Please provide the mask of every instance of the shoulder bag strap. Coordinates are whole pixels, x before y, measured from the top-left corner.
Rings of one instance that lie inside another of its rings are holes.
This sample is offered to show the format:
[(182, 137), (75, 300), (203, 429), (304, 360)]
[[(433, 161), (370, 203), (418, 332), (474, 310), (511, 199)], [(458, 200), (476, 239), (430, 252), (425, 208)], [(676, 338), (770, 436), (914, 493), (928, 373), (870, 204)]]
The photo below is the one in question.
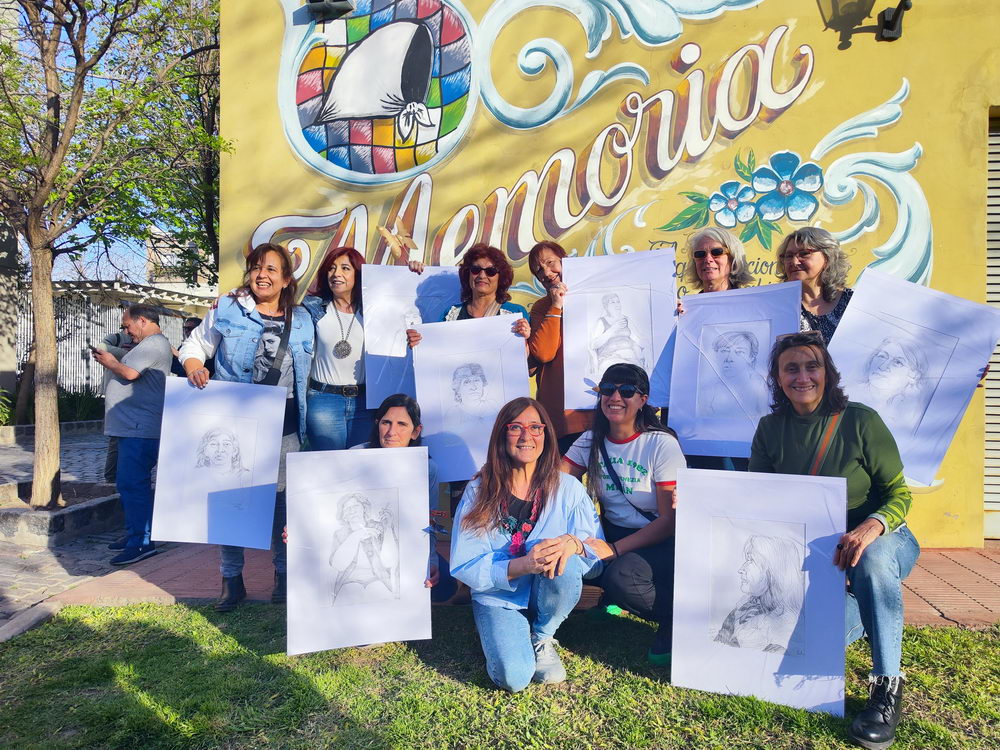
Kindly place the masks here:
[(836, 412), (830, 416), (826, 429), (825, 429), (812, 462), (808, 473), (811, 475), (817, 475), (827, 454), (830, 445), (839, 425), (842, 414), (842, 412)]
[(644, 517), (648, 521), (654, 521), (658, 516), (635, 505), (629, 498), (624, 490), (622, 481), (612, 465), (604, 440), (600, 440), (600, 450), (606, 469), (614, 484), (623, 497), (635, 511)]
[(269, 370), (260, 384), (267, 385), (277, 385), (279, 381), (281, 373), (281, 368), (286, 352), (292, 326), (292, 309), (290, 306), (285, 317), (285, 323), (278, 348), (273, 361)]

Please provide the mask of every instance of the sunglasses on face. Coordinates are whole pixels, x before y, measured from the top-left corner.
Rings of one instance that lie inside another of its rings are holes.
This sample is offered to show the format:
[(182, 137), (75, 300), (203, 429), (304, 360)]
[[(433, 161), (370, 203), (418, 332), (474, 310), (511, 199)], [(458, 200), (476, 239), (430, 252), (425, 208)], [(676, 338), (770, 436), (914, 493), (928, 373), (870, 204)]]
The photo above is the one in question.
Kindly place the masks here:
[(470, 275), (475, 276), (479, 275), (480, 273), (484, 273), (491, 278), (497, 275), (499, 271), (495, 266), (487, 267), (483, 267), (475, 265), (470, 268)]
[(629, 399), (641, 392), (636, 386), (627, 384), (616, 384), (608, 382), (601, 382), (598, 387), (600, 395), (607, 397), (611, 397), (617, 391), (623, 399)]
[(703, 249), (695, 250), (692, 255), (696, 259), (704, 259), (709, 253), (714, 257), (718, 257), (728, 252), (723, 248), (719, 247), (715, 247), (707, 250)]
[(510, 423), (505, 426), (509, 435), (519, 437), (525, 429), (529, 435), (533, 437), (538, 437), (544, 434), (545, 428), (544, 424), (534, 423), (525, 425), (520, 423)]
[(782, 254), (781, 259), (782, 261), (787, 262), (795, 258), (802, 260), (806, 260), (813, 254), (820, 251), (813, 249), (800, 249), (796, 251), (788, 251)]

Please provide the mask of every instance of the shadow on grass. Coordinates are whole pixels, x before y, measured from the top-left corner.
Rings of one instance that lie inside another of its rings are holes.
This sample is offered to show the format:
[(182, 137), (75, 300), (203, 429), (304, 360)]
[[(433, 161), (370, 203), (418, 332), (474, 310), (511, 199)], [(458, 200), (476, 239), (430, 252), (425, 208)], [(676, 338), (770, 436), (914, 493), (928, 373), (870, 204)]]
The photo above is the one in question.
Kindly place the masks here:
[(195, 609), (185, 617), (168, 617), (162, 625), (154, 620), (156, 610), (110, 609), (80, 617), (71, 613), (0, 647), (0, 693), (7, 696), (0, 707), (0, 746), (61, 748), (120, 747), (165, 748), (259, 745), (262, 735), (286, 744), (310, 715), (322, 711), (335, 727), (350, 725), (351, 739), (362, 746), (384, 747), (389, 745), (379, 733), (360, 727), (329, 704), (309, 678), (261, 656), (275, 647), (275, 636), (266, 616), (246, 616), (227, 624), (208, 617), (205, 609)]

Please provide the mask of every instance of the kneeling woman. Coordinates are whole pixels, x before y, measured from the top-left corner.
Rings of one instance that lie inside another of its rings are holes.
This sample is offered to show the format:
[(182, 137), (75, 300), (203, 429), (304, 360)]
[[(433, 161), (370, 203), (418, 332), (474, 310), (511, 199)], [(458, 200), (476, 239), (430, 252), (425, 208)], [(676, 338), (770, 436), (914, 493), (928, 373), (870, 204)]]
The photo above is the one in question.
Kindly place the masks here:
[(592, 427), (573, 444), (563, 460), (563, 470), (578, 478), (587, 473), (589, 491), (601, 504), (603, 528), (608, 542), (586, 540), (607, 565), (599, 584), (605, 590), (602, 604), (619, 606), (659, 625), (647, 658), (656, 667), (669, 664), (671, 647), (674, 556), (674, 527), (673, 492), (676, 485), (676, 470), (687, 465), (675, 435), (660, 423), (653, 408), (648, 406), (649, 380), (645, 370), (633, 364), (619, 363), (608, 368), (602, 376)]
[(902, 702), (901, 642), (903, 631), (902, 580), (911, 572), (919, 554), (919, 546), (904, 522), (911, 502), (897, 445), (878, 413), (864, 405), (848, 401), (840, 385), (840, 376), (819, 333), (811, 332), (780, 337), (770, 356), (769, 382), (772, 390), (772, 413), (760, 420), (751, 448), (750, 471), (844, 477), (847, 481), (848, 508), (847, 531), (840, 539), (832, 562), (847, 572), (846, 635), (848, 644), (865, 634), (870, 642), (873, 666), (869, 681), (869, 702), (848, 728), (851, 739), (866, 748), (886, 748), (893, 742)]
[(532, 682), (553, 683), (565, 680), (566, 674), (555, 647), (554, 633), (575, 606), (581, 594), (583, 576), (600, 571), (600, 563), (581, 541), (601, 534), (594, 505), (577, 479), (560, 473), (557, 440), (550, 420), (541, 404), (533, 399), (518, 397), (501, 408), (491, 434), (486, 463), (466, 488), (455, 517), (451, 555), (451, 574), (471, 587), (473, 611), (491, 679), (500, 687), (516, 693)]

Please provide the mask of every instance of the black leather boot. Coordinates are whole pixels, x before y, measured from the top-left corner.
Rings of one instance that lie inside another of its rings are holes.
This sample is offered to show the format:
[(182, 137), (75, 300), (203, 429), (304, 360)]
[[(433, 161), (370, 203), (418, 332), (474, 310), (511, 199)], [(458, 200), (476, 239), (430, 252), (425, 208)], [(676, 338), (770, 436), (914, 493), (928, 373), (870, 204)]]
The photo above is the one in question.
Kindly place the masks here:
[(271, 596), (271, 603), (276, 604), (282, 604), (286, 603), (287, 597), (287, 573), (279, 573), (276, 571), (274, 575), (274, 587)]
[(223, 586), (221, 594), (214, 606), (215, 610), (221, 612), (227, 612), (233, 609), (246, 598), (246, 590), (243, 582), (242, 573), (235, 576), (223, 578)]
[(869, 698), (864, 709), (857, 715), (851, 724), (848, 733), (852, 741), (869, 750), (883, 750), (891, 746), (895, 739), (895, 730), (901, 718), (901, 708), (904, 678), (900, 676), (895, 677), (875, 676), (869, 678)]

